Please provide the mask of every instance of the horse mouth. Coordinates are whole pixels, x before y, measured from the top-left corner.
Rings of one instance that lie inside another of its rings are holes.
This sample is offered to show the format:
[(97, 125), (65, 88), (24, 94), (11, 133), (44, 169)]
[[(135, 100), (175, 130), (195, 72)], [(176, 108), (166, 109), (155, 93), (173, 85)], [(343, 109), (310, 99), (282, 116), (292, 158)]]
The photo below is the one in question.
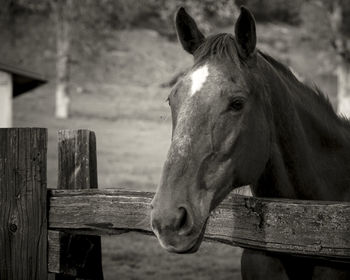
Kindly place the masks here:
[(180, 254), (189, 254), (197, 252), (202, 242), (203, 241), (207, 223), (208, 218), (207, 218), (204, 223), (198, 236), (191, 241), (188, 246), (181, 248), (177, 248), (172, 246), (165, 248), (170, 252)]

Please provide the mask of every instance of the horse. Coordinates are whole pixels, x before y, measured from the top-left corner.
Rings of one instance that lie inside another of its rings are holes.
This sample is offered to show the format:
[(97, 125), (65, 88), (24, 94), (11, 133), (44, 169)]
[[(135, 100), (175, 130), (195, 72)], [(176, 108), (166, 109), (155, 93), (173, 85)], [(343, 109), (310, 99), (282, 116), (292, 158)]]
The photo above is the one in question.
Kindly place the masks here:
[[(193, 67), (174, 85), (168, 98), (172, 116), (172, 140), (162, 172), (160, 183), (151, 204), (151, 226), (162, 247), (169, 251), (181, 254), (196, 252), (201, 244), (210, 212), (235, 188), (250, 185), (254, 196), (261, 197), (318, 200), (350, 201), (350, 121), (336, 114), (329, 101), (321, 91), (299, 81), (287, 67), (256, 47), (256, 27), (254, 17), (248, 9), (242, 6), (234, 30), (234, 34), (223, 33), (204, 37), (193, 18), (181, 7), (175, 15), (175, 23), (178, 39), (182, 46), (194, 59)], [(298, 256), (244, 249), (241, 260), (242, 279), (350, 279), (350, 269), (342, 264), (319, 261)]]

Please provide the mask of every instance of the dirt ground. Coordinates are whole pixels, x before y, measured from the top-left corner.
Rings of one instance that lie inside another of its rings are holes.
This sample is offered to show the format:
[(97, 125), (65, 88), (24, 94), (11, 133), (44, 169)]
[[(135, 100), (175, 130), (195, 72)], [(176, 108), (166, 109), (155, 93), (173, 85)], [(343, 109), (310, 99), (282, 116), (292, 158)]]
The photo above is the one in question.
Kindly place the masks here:
[[(192, 59), (174, 42), (169, 42), (154, 31), (138, 29), (126, 31), (116, 31), (110, 39), (109, 48), (103, 51), (101, 56), (92, 61), (81, 59), (73, 67), (71, 86), (71, 117), (67, 120), (58, 120), (54, 118), (54, 80), (46, 85), (14, 100), (14, 125), (20, 127), (35, 126), (48, 128), (49, 134), (48, 157), (48, 187), (55, 187), (57, 166), (57, 130), (63, 128), (75, 129), (80, 128), (90, 129), (96, 132), (97, 137), (99, 188), (108, 188), (121, 187), (130, 189), (154, 191), (158, 182), (162, 165), (170, 142), (171, 122), (168, 106), (165, 101), (170, 90), (159, 85), (168, 80), (176, 73), (190, 66)], [(241, 249), (217, 243), (204, 243), (198, 253), (190, 255), (178, 255), (170, 254), (161, 249), (154, 237), (132, 233), (119, 236), (103, 237), (103, 263), (105, 279), (240, 279), (240, 259)], [(318, 71), (328, 56), (323, 52), (314, 53), (314, 48), (300, 29), (270, 24), (258, 26), (259, 47), (288, 63), (302, 76), (319, 84), (324, 91), (330, 93), (331, 102), (335, 102), (335, 79), (329, 71)], [(48, 51), (42, 57), (44, 71), (53, 72), (53, 54)], [(7, 50), (3, 47), (1, 51), (3, 58)], [(233, 31), (233, 27), (229, 27), (226, 31)], [(24, 52), (21, 57), (29, 57)], [(311, 63), (304, 63), (307, 58)]]

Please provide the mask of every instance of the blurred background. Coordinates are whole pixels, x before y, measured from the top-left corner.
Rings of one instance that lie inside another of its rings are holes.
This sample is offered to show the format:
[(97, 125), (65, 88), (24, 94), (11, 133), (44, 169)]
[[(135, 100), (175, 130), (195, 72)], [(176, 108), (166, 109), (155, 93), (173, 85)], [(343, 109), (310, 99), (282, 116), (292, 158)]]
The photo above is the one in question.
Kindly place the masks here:
[[(121, 187), (134, 190), (155, 191), (170, 141), (171, 127), (171, 118), (166, 99), (172, 85), (178, 76), (192, 65), (192, 57), (183, 51), (177, 42), (173, 21), (175, 11), (181, 4), (195, 18), (201, 30), (207, 35), (220, 32), (233, 32), (240, 5), (246, 5), (254, 14), (257, 21), (258, 47), (289, 66), (300, 80), (311, 85), (315, 84), (328, 96), (334, 108), (344, 115), (350, 115), (350, 50), (350, 2), (345, 0), (333, 1), (269, 0), (144, 0), (0, 0), (0, 72), (5, 73), (17, 83), (24, 82), (18, 78), (20, 74), (41, 81), (24, 89), (11, 101), (13, 106), (2, 126), (30, 127), (35, 126), (48, 128), (49, 135), (48, 158), (48, 187), (55, 188), (57, 179), (57, 130), (63, 128), (77, 129), (84, 128), (96, 131), (97, 137), (99, 188)], [(240, 279), (240, 259), (241, 249), (214, 243), (204, 243), (197, 254), (189, 255), (178, 255), (170, 254), (161, 249), (154, 237), (134, 233), (103, 238), (103, 263), (105, 279)], [(3, 106), (3, 112), (11, 105)]]

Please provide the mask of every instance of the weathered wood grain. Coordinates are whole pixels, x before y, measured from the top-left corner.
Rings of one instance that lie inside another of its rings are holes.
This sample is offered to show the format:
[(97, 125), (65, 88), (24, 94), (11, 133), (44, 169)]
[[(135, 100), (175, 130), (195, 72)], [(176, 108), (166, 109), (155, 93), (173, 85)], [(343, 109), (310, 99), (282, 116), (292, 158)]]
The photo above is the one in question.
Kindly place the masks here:
[(47, 130), (39, 128), (13, 128), (9, 129), (0, 129), (0, 242), (0, 279), (14, 280), (23, 279), (47, 279), (47, 217), (46, 200), (47, 196), (46, 181)]
[[(99, 236), (91, 236), (71, 234), (60, 232), (49, 231), (49, 264), (48, 262), (49, 271), (57, 273), (56, 278), (58, 280), (79, 278), (80, 279), (103, 279), (101, 249), (101, 241)], [(98, 187), (97, 177), (96, 146), (95, 133), (87, 130), (60, 130), (58, 136), (58, 155), (59, 159), (58, 164), (58, 184), (59, 188), (70, 189), (91, 189)]]
[[(226, 243), (237, 246), (267, 250), (335, 260), (350, 261), (350, 203), (293, 200), (279, 199), (267, 199), (234, 195), (225, 200), (212, 214), (208, 224), (205, 237), (212, 240)], [(119, 234), (121, 230), (127, 231), (132, 230), (150, 233), (149, 218), (149, 206), (154, 193), (134, 192), (122, 190), (104, 190), (54, 190), (50, 192), (49, 228), (89, 234)]]

